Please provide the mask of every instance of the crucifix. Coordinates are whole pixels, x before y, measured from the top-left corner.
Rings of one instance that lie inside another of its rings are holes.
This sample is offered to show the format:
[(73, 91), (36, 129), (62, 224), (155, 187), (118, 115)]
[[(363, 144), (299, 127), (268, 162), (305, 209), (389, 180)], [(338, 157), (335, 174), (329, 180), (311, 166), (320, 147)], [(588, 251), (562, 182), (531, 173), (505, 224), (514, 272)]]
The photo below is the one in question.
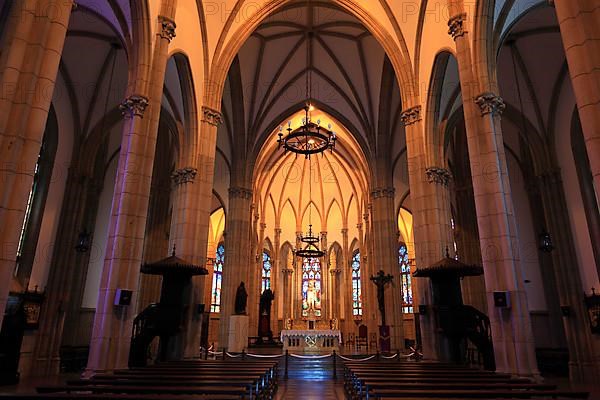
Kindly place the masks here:
[(379, 310), (381, 314), (382, 320), (382, 326), (386, 326), (385, 306), (384, 295), (385, 286), (393, 281), (393, 276), (389, 274), (385, 275), (384, 271), (380, 270), (375, 276), (371, 276), (370, 279), (377, 287), (377, 294)]

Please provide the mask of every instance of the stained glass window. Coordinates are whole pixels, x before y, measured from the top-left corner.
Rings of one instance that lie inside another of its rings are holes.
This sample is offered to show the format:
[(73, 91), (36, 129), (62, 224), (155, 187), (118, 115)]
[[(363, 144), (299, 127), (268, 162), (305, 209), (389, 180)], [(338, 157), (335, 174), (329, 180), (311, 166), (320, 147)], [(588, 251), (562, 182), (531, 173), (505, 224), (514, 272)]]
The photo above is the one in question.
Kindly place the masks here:
[(302, 277), (302, 316), (305, 317), (309, 316), (309, 310), (312, 308), (314, 316), (319, 317), (321, 316), (321, 290), (322, 274), (319, 258), (308, 258), (303, 260)]
[(359, 251), (356, 251), (353, 256), (352, 263), (352, 289), (353, 311), (353, 316), (357, 317), (363, 315), (362, 302), (361, 276), (360, 264), (361, 260)]
[(224, 254), (225, 250), (223, 244), (219, 244), (216, 252), (216, 256), (213, 267), (212, 295), (211, 300), (211, 312), (218, 313), (220, 312), (221, 298), (222, 274), (224, 261)]
[(399, 263), (401, 271), (401, 283), (403, 303), (403, 313), (413, 313), (413, 300), (412, 287), (410, 266), (407, 246), (402, 243), (399, 248)]
[(271, 257), (266, 249), (263, 253), (262, 276), (262, 286), (261, 293), (267, 289), (271, 289), (271, 269), (272, 271)]
[(21, 258), (29, 221), (31, 216), (33, 202), (39, 182), (40, 163), (42, 155), (42, 151), (44, 150), (43, 145), (42, 147), (36, 163), (34, 172), (33, 183), (29, 193), (24, 217), (20, 232), (20, 236), (17, 249), (17, 262)]

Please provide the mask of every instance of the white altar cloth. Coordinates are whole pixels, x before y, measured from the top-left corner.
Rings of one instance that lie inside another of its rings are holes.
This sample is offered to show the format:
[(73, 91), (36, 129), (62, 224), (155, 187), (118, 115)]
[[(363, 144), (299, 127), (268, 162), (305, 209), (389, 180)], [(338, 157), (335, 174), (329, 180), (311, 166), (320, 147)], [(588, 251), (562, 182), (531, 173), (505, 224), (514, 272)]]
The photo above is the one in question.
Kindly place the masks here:
[(304, 338), (308, 336), (318, 338), (322, 337), (331, 338), (337, 338), (340, 344), (342, 343), (342, 338), (340, 330), (309, 330), (307, 329), (297, 330), (291, 329), (293, 330), (281, 330), (280, 340), (284, 343), (286, 338), (296, 337), (300, 337)]

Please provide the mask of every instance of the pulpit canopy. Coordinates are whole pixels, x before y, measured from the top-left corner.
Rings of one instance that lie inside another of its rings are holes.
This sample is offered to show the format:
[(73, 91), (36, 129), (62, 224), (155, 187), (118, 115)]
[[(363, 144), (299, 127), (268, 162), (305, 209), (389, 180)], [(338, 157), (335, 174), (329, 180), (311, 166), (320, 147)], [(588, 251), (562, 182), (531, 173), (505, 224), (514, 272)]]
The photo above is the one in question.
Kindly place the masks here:
[(161, 275), (161, 276), (173, 274), (194, 276), (201, 275), (207, 275), (208, 273), (207, 269), (203, 267), (195, 265), (180, 258), (175, 255), (175, 248), (173, 248), (172, 255), (162, 260), (152, 263), (147, 263), (142, 265), (141, 270), (142, 273), (152, 275)]
[(483, 275), (483, 267), (478, 265), (469, 265), (452, 258), (447, 254), (443, 259), (426, 268), (417, 269), (413, 274), (414, 277), (423, 277), (436, 278), (450, 275), (459, 277), (470, 276), (478, 276)]

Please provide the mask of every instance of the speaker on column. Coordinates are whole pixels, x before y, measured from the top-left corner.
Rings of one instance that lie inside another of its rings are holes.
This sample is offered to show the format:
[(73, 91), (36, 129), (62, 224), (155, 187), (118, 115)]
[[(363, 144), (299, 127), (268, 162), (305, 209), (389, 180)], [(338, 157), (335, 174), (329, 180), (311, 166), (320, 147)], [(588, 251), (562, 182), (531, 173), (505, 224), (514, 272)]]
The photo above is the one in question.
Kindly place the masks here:
[(510, 308), (510, 293), (506, 291), (494, 291), (493, 294), (494, 303), (495, 307), (502, 308)]

